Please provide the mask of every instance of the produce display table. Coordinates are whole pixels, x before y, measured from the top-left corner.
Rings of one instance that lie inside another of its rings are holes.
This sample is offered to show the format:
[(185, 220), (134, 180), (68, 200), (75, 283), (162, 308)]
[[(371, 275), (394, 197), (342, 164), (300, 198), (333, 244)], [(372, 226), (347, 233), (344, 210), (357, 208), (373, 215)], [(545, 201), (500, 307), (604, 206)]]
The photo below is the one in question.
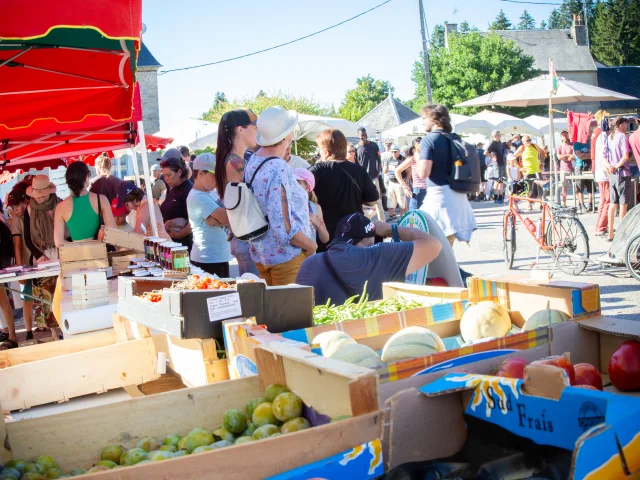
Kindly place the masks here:
[(21, 291), (12, 289), (9, 284), (14, 281), (22, 281), (55, 276), (59, 276), (61, 272), (60, 266), (58, 265), (35, 270), (24, 273), (12, 275), (3, 275), (0, 279), (0, 288), (3, 288), (8, 291), (15, 292), (32, 300), (51, 305), (51, 302), (46, 300), (22, 293)]

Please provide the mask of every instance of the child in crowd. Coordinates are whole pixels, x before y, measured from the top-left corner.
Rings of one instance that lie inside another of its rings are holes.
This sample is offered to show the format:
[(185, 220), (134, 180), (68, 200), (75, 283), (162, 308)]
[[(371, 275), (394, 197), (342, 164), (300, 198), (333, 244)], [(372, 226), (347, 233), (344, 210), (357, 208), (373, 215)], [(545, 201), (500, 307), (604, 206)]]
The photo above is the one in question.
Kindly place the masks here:
[(114, 198), (114, 199), (111, 205), (111, 209), (116, 223), (116, 228), (120, 229), (127, 232), (133, 232), (134, 228), (127, 222), (127, 218), (128, 212), (127, 208), (124, 204), (118, 207), (118, 198)]
[(294, 175), (299, 185), (308, 193), (309, 199), (310, 234), (310, 238), (313, 239), (317, 237), (320, 242), (325, 243), (329, 242), (330, 236), (323, 219), (322, 210), (313, 191), (315, 186), (315, 177), (310, 171), (301, 168), (292, 169)]
[[(513, 185), (522, 179), (522, 172), (521, 172), (517, 161), (513, 152), (509, 151), (507, 155), (507, 166), (508, 184), (509, 186), (508, 191), (510, 195), (513, 190)], [(517, 210), (517, 203), (516, 208)]]

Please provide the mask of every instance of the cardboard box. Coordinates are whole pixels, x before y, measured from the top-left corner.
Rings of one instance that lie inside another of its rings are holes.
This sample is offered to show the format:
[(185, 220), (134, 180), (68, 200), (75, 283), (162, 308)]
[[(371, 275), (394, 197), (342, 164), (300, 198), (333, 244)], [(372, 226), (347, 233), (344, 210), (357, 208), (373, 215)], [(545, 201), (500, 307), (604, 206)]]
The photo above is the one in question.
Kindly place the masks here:
[(521, 327), (528, 318), (536, 312), (547, 308), (563, 311), (573, 320), (580, 320), (586, 318), (600, 316), (601, 312), (599, 289), (598, 284), (591, 284), (556, 280), (546, 281), (511, 275), (502, 275), (475, 277), (468, 280), (469, 294), (469, 302), (476, 303), (482, 301), (492, 301), (500, 303), (509, 311), (513, 323)]
[[(552, 355), (559, 355), (569, 352), (572, 363), (589, 363), (599, 368), (607, 384), (606, 370), (611, 354), (626, 339), (640, 339), (640, 323), (626, 320), (598, 317), (579, 322), (567, 322), (550, 326), (550, 343), (527, 350), (475, 361), (468, 357), (461, 357), (468, 363), (442, 364), (440, 370), (401, 381), (380, 385), (381, 404), (385, 403), (385, 429), (383, 446), (388, 469), (408, 462), (432, 460), (451, 456), (458, 452), (464, 443), (466, 436), (464, 413), (467, 405), (465, 394), (460, 393), (469, 386), (447, 381), (454, 386), (449, 390), (435, 394), (432, 387), (424, 392), (418, 390), (429, 385), (443, 385), (432, 383), (461, 367), (475, 374), (491, 374), (505, 359), (516, 356), (532, 361)], [(594, 393), (600, 399), (609, 398), (606, 393), (570, 388), (571, 396)], [(585, 433), (590, 426), (586, 419), (573, 425), (573, 442), (578, 427)], [(607, 391), (616, 395), (621, 406), (625, 401), (621, 397), (632, 398), (610, 386)], [(580, 405), (569, 408), (558, 417), (562, 419), (580, 411)], [(609, 416), (614, 412), (625, 413), (618, 408), (608, 409), (598, 406), (603, 415)], [(492, 377), (492, 385), (504, 384), (503, 380)], [(469, 375), (470, 386), (476, 386), (475, 375)], [(479, 415), (487, 412), (486, 408), (475, 408)], [(543, 385), (552, 385), (551, 380), (546, 377)], [(534, 430), (542, 435), (552, 433), (536, 430), (533, 419)], [(551, 409), (546, 410), (545, 418), (550, 419)], [(640, 396), (632, 397), (639, 407)], [(620, 430), (619, 439), (626, 439), (625, 434)], [(618, 423), (618, 419), (609, 419), (612, 425)], [(596, 478), (618, 478), (613, 475)], [(615, 426), (610, 433), (619, 432)], [(595, 436), (598, 432), (592, 431), (590, 435)], [(578, 395), (575, 390), (583, 390)], [(561, 428), (565, 433), (569, 428)], [(638, 430), (636, 421), (635, 435)], [(477, 397), (478, 403), (483, 399)]]
[[(164, 290), (162, 300), (155, 304), (143, 299), (139, 295), (154, 290), (159, 290), (173, 285), (173, 280), (119, 277), (119, 291), (118, 314), (156, 331), (164, 332), (175, 338), (200, 338), (200, 339), (223, 337), (221, 321), (229, 318), (256, 317), (258, 323), (266, 325), (272, 333), (312, 326), (313, 287), (290, 285), (281, 287), (267, 287), (263, 282), (237, 284), (237, 290)], [(226, 311), (232, 312), (228, 316), (218, 312), (226, 306), (236, 307)]]
[(138, 252), (144, 252), (144, 235), (131, 232), (127, 232), (117, 228), (105, 226), (101, 227), (104, 233), (103, 243), (113, 245), (122, 248), (132, 249)]
[(282, 343), (294, 348), (299, 348), (310, 351), (310, 346), (305, 343), (287, 339), (280, 335), (270, 333), (262, 326), (257, 325), (254, 318), (242, 321), (231, 320), (223, 322), (224, 342), (228, 360), (228, 366), (230, 378), (234, 379), (257, 375), (258, 373), (256, 362), (255, 350), (260, 345), (268, 343)]
[[(382, 413), (378, 410), (376, 377), (371, 371), (312, 355), (297, 349), (264, 345), (258, 350), (260, 376), (186, 389), (43, 417), (0, 424), (0, 435), (7, 440), (0, 446), (0, 463), (13, 458), (33, 458), (42, 454), (51, 455), (64, 470), (89, 467), (97, 461), (104, 446), (118, 443), (129, 449), (143, 436), (162, 438), (171, 432), (184, 435), (197, 426), (215, 430), (228, 409), (243, 408), (249, 400), (260, 395), (266, 385), (274, 383), (285, 384), (311, 408), (332, 418), (349, 414), (352, 418), (260, 441), (173, 459), (99, 473), (95, 478), (114, 479), (168, 478), (172, 479), (262, 479), (331, 457), (324, 467), (334, 472), (339, 463), (366, 466), (367, 471), (380, 472), (382, 463), (380, 443)], [(315, 465), (312, 472), (319, 477), (331, 478)], [(367, 478), (357, 473), (341, 478)]]

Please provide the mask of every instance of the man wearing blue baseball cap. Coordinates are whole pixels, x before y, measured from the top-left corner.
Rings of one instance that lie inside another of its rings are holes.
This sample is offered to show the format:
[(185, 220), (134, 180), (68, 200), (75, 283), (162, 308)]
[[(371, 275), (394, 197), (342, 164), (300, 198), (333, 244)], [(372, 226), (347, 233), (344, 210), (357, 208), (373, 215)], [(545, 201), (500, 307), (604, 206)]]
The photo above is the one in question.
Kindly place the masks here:
[[(362, 294), (366, 282), (370, 301), (382, 299), (382, 283), (395, 281), (403, 282), (406, 276), (433, 261), (439, 254), (442, 247), (439, 241), (425, 232), (382, 222), (375, 223), (360, 213), (353, 213), (341, 219), (336, 228), (335, 237), (326, 252), (313, 255), (307, 258), (302, 264), (296, 279), (296, 284), (314, 286), (315, 304), (324, 304), (330, 299), (332, 304), (339, 305), (352, 296)], [(386, 238), (392, 238), (394, 242), (375, 243), (375, 236)]]

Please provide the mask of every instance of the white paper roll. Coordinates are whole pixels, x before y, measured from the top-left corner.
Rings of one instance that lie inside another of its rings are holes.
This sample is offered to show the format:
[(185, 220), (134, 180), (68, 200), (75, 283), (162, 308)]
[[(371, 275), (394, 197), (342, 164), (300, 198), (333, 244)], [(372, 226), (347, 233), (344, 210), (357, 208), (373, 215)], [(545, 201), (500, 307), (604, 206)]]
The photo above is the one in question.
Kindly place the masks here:
[(117, 309), (117, 304), (111, 304), (98, 307), (66, 312), (62, 314), (61, 325), (64, 334), (76, 334), (106, 329), (111, 328), (113, 323), (112, 318)]
[(157, 374), (166, 374), (166, 372), (167, 356), (165, 352), (158, 352), (157, 355)]

